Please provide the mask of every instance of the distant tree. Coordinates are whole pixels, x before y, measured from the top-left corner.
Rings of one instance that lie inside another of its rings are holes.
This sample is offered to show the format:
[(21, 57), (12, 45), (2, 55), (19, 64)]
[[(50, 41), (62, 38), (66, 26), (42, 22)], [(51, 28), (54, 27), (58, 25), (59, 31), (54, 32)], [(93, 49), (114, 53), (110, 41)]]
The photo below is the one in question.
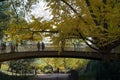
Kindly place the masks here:
[(7, 15), (9, 8), (10, 8), (6, 1), (2, 1), (4, 2), (0, 2), (0, 41), (3, 37), (4, 35), (5, 37), (4, 31), (7, 29), (9, 20), (10, 19), (10, 15)]
[(22, 74), (30, 73), (31, 72), (31, 68), (32, 66), (31, 65), (34, 61), (34, 59), (22, 59), (20, 60), (14, 61), (10, 61), (9, 64), (9, 70), (16, 73), (21, 73), (19, 74), (23, 73)]
[[(56, 71), (58, 67), (60, 71), (66, 72), (72, 69), (76, 69), (85, 67), (88, 61), (86, 60), (79, 59), (67, 58), (58, 58), (60, 59), (56, 58), (43, 58), (45, 59), (40, 59), (40, 60), (42, 64), (39, 65), (41, 65), (46, 63), (47, 64), (43, 66), (49, 66), (49, 65), (52, 66), (54, 71)], [(44, 68), (45, 67), (43, 67), (43, 68)]]

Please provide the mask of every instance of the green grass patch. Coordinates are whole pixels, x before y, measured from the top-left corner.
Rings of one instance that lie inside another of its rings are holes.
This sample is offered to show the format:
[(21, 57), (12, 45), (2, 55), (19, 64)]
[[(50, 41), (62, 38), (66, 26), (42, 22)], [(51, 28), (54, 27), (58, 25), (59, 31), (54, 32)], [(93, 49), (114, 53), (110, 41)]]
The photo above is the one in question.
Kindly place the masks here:
[(8, 70), (9, 66), (5, 64), (2, 64), (1, 66), (1, 70), (5, 70), (4, 71)]

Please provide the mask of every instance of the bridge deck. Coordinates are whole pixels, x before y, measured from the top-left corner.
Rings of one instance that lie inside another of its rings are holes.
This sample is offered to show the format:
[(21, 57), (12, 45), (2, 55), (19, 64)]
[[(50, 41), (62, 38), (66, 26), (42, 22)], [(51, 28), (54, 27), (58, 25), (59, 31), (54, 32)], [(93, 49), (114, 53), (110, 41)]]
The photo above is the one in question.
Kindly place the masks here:
[[(92, 52), (78, 51), (65, 51), (61, 52), (57, 51), (32, 51), (28, 52), (21, 52), (7, 53), (6, 54), (4, 53), (0, 54), (0, 62), (4, 61), (13, 60), (27, 58), (38, 58), (51, 57), (49, 58), (54, 57), (59, 57), (62, 58), (60, 57), (69, 58), (81, 58), (88, 59), (99, 60), (103, 59), (104, 56), (99, 54), (96, 52)], [(109, 55), (109, 57), (111, 60), (116, 59), (120, 59), (120, 55), (115, 56), (117, 55)]]
[[(25, 47), (27, 46), (21, 46), (23, 47), (19, 47), (18, 50), (19, 51), (14, 52), (10, 52), (10, 47), (7, 47), (6, 51), (2, 52), (1, 51), (0, 58), (0, 62), (4, 61), (13, 60), (21, 59), (26, 58), (38, 58), (51, 57), (49, 58), (54, 57), (58, 57), (62, 58), (60, 57), (69, 58), (80, 58), (89, 59), (98, 60), (102, 60), (105, 56), (106, 58), (106, 55), (102, 55), (96, 52), (85, 47), (86, 48), (82, 48), (74, 49), (74, 47), (65, 47), (65, 51), (61, 51), (59, 47), (46, 47), (44, 51), (37, 51), (37, 47), (35, 46), (29, 46)], [(116, 59), (116, 60), (120, 59), (120, 55), (111, 54), (110, 56), (109, 54), (109, 57), (111, 60)]]

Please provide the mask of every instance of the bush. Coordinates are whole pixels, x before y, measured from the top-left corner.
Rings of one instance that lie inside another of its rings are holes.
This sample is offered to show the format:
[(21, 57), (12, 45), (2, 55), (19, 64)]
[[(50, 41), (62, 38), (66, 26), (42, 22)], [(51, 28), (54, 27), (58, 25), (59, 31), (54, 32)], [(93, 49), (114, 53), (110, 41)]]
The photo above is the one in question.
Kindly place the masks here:
[(80, 80), (120, 80), (120, 75), (119, 77), (120, 73), (120, 61), (107, 62), (103, 61), (90, 61), (87, 66), (85, 70), (83, 70), (85, 71), (81, 73), (79, 77), (80, 77)]
[(0, 73), (0, 80), (35, 80), (33, 78), (35, 77), (33, 76), (13, 76), (5, 74), (1, 72)]
[(79, 76), (78, 72), (75, 70), (71, 70), (67, 73), (70, 73), (69, 78), (69, 80), (78, 80)]

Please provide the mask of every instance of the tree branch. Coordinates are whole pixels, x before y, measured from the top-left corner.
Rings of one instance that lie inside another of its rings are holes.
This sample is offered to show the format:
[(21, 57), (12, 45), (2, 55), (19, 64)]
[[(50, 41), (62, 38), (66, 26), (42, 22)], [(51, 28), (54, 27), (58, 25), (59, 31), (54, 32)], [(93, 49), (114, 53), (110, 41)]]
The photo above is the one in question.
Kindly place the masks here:
[[(75, 9), (68, 3), (64, 0), (60, 0), (67, 5), (72, 11), (73, 9), (73, 12), (79, 17), (78, 24), (79, 27), (79, 21), (82, 20), (85, 24), (89, 25), (89, 23), (83, 19), (81, 15), (79, 15)], [(99, 49), (96, 48), (89, 44), (83, 36), (81, 32), (77, 29), (76, 30), (79, 34), (80, 38), (82, 38), (85, 43), (91, 48), (99, 52), (100, 52)]]
[(47, 33), (58, 33), (58, 31), (48, 31), (44, 30), (38, 31), (34, 31), (30, 30), (30, 31), (35, 32)]
[(79, 31), (78, 28), (76, 31), (79, 33), (80, 37), (81, 38), (82, 38), (85, 43), (91, 48), (99, 52), (100, 52), (100, 50), (96, 48), (89, 44), (83, 36)]
[[(89, 0), (85, 0), (86, 3), (88, 8), (89, 8), (89, 11), (92, 18), (96, 18), (96, 16), (97, 15), (93, 14), (93, 11), (91, 7), (90, 8), (91, 5)], [(93, 19), (94, 23), (97, 25), (99, 25), (99, 22), (97, 20)]]
[(79, 15), (77, 11), (68, 3), (64, 0), (60, 0), (67, 5), (71, 10), (73, 10), (74, 13), (86, 24), (89, 25), (89, 23), (83, 19), (81, 15)]
[(4, 1), (6, 0), (0, 0), (0, 2)]
[(30, 30), (30, 28), (20, 28), (22, 29), (26, 29), (30, 31), (36, 33), (34, 32), (38, 33), (36, 32), (45, 33), (58, 33), (58, 31), (53, 31), (41, 30)]
[(115, 40), (115, 41), (111, 43), (106, 46), (104, 46), (111, 50), (112, 49), (113, 49), (120, 45), (120, 39), (119, 39)]
[(17, 21), (18, 23), (18, 14), (13, 1), (11, 0), (12, 5), (16, 15)]

